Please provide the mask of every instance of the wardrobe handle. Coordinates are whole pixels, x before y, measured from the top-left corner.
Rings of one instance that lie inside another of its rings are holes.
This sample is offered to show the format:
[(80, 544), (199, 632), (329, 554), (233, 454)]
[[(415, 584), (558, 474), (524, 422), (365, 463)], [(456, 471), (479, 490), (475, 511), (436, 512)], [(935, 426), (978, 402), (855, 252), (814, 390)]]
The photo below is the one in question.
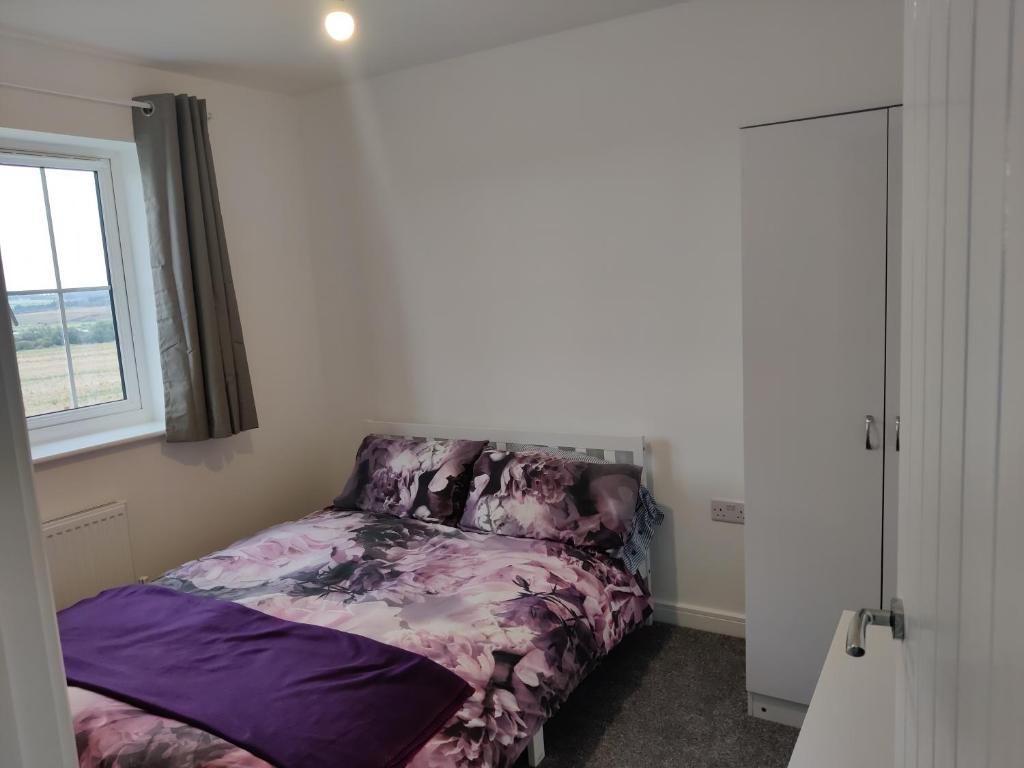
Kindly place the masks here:
[(865, 420), (865, 450), (874, 450), (875, 446), (872, 444), (871, 435), (872, 429), (875, 423), (875, 418), (871, 415), (866, 415)]
[(895, 419), (895, 449), (897, 452), (900, 451), (901, 419), (898, 415)]

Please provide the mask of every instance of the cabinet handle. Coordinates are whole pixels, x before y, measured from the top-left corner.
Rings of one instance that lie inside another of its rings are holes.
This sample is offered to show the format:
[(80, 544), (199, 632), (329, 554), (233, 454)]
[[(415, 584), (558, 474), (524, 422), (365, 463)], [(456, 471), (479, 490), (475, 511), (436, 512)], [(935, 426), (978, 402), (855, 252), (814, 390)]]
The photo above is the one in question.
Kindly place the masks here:
[(871, 435), (872, 429), (875, 423), (875, 418), (871, 415), (867, 415), (865, 418), (865, 450), (874, 450), (875, 446), (872, 444)]
[(900, 451), (901, 422), (899, 415), (895, 419), (895, 451)]

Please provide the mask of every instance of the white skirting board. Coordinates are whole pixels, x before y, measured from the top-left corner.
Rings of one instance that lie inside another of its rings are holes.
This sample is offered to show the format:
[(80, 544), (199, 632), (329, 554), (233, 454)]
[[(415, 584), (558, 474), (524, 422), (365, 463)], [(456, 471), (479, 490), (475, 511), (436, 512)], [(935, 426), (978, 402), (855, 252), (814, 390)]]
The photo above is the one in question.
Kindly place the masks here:
[(656, 621), (673, 625), (737, 637), (745, 637), (745, 619), (743, 614), (680, 603), (673, 603), (656, 600), (654, 604), (654, 617)]

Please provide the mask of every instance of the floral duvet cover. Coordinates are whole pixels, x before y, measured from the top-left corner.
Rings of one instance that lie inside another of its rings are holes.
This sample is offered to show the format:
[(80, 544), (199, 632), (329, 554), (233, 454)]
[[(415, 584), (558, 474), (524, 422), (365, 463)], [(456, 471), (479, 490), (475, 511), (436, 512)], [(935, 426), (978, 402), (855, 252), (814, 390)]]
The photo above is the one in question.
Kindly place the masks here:
[[(609, 558), (553, 542), (462, 531), (453, 527), (382, 515), (326, 509), (294, 522), (282, 524), (165, 574), (157, 583), (190, 593), (234, 601), (287, 620), (331, 627), (365, 636), (426, 656), (464, 678), (475, 690), (462, 708), (409, 763), (418, 768), (449, 766), (501, 767), (513, 764), (532, 735), (559, 706), (594, 665), (650, 613), (649, 599), (639, 582)], [(203, 730), (161, 717), (96, 693), (69, 688), (80, 763), (83, 768), (269, 768), (265, 762)]]

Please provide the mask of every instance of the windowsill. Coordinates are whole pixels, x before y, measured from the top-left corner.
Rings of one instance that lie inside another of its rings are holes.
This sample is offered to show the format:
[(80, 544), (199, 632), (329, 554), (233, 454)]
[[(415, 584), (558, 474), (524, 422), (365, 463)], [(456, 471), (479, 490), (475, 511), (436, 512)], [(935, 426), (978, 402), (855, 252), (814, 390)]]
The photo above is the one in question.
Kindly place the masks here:
[(33, 463), (38, 464), (58, 459), (66, 458), (98, 450), (159, 437), (165, 435), (165, 426), (163, 422), (149, 422), (131, 426), (83, 436), (34, 445), (31, 448)]

